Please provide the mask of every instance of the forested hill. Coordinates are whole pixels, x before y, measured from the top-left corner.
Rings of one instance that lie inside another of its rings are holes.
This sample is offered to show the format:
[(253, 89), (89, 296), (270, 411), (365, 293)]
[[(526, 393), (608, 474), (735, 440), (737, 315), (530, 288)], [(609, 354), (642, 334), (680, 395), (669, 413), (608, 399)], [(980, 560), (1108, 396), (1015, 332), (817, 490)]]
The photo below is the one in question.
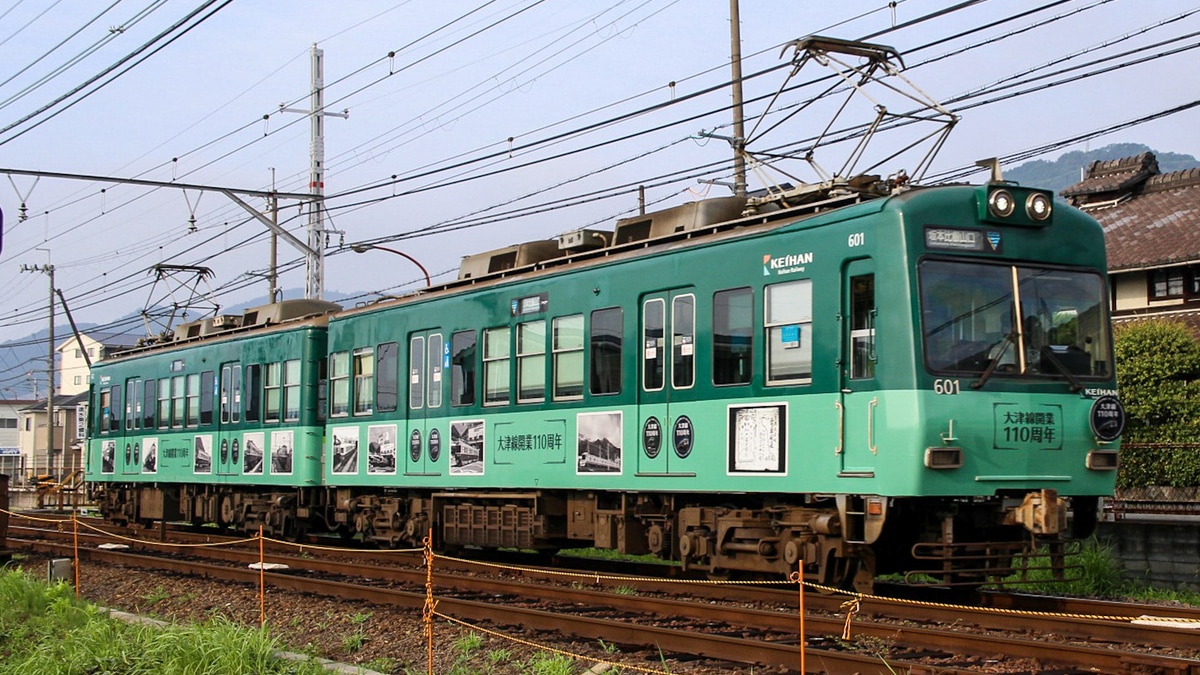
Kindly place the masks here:
[(1154, 152), (1161, 172), (1166, 173), (1200, 166), (1200, 161), (1190, 155), (1157, 151), (1141, 144), (1121, 143), (1108, 145), (1095, 150), (1067, 152), (1053, 161), (1035, 160), (1010, 168), (1004, 167), (1004, 178), (1027, 186), (1053, 190), (1057, 193), (1081, 180), (1081, 173), (1092, 161), (1117, 159), (1134, 156), (1147, 151)]

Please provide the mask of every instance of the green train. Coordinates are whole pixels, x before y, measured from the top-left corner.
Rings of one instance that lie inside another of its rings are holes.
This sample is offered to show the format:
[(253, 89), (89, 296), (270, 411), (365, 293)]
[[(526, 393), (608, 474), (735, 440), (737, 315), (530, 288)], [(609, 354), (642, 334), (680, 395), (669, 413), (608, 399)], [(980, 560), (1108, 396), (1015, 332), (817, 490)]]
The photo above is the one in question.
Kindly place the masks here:
[(180, 519), (284, 536), (330, 530), (391, 546), (414, 546), (431, 527), (438, 547), (550, 549), (587, 546), (653, 554), (714, 575), (802, 571), (813, 582), (866, 586), (880, 573), (921, 572), (940, 584), (994, 582), (1046, 544), (1058, 566), (1063, 543), (1091, 531), (1099, 497), (1112, 493), (1124, 415), (1116, 396), (1103, 235), (1096, 221), (1041, 191), (1003, 182), (922, 188), (859, 180), (777, 195), (705, 200), (618, 221), (613, 231), (584, 230), (465, 258), (457, 280), (404, 297), (344, 311), (329, 303), (296, 300), (182, 326), (172, 340), (116, 355), (93, 369), (88, 479), (106, 517), (120, 521)]

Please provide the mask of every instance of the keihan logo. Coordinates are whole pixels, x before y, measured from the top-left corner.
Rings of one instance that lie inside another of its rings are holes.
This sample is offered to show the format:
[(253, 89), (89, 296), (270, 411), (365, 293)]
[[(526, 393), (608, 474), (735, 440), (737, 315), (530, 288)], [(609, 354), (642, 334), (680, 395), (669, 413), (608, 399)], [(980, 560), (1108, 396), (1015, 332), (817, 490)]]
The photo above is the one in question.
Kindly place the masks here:
[(805, 271), (804, 266), (813, 262), (814, 255), (811, 251), (804, 253), (773, 257), (769, 254), (763, 254), (763, 270), (764, 276), (769, 276), (773, 273), (778, 274), (786, 274)]

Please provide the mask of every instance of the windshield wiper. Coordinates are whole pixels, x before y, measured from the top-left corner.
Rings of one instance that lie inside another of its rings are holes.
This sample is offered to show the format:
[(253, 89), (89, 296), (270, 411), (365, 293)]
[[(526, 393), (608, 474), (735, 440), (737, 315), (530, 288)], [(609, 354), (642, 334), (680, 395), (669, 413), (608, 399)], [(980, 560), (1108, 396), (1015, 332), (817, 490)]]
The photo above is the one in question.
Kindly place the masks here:
[(1044, 360), (1048, 360), (1059, 372), (1061, 372), (1070, 383), (1070, 391), (1075, 392), (1081, 390), (1083, 386), (1076, 377), (1054, 354), (1052, 349), (1044, 348), (1040, 351)]
[(1016, 333), (1012, 332), (1007, 334), (1002, 338), (1000, 351), (989, 362), (987, 366), (981, 375), (979, 380), (970, 385), (974, 389), (978, 389), (982, 387), (992, 375), (996, 369), (1000, 365), (1000, 361), (1008, 350), (1009, 345), (1016, 345)]

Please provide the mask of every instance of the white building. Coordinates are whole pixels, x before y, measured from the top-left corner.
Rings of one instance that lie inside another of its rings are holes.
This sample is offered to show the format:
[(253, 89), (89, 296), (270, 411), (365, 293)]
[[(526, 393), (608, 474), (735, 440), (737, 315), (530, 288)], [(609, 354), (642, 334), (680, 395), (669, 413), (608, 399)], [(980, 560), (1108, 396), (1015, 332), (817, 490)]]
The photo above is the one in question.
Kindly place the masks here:
[(56, 350), (59, 354), (57, 367), (58, 373), (57, 394), (73, 395), (88, 391), (88, 387), (90, 370), (88, 366), (88, 358), (93, 363), (102, 359), (114, 351), (135, 345), (136, 337), (127, 335), (95, 335), (81, 334), (78, 340), (74, 335), (59, 345)]
[(14, 478), (25, 475), (25, 463), (20, 448), (20, 436), (22, 424), (20, 410), (35, 402), (32, 400), (0, 400), (0, 472)]

